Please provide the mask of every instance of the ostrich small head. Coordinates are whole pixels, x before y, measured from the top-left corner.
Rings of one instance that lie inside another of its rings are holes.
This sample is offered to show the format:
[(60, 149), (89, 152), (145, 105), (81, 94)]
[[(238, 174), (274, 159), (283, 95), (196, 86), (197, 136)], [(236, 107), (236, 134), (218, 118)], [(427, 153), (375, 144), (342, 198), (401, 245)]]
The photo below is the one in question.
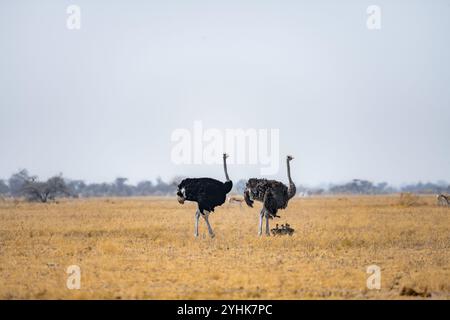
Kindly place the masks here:
[(177, 199), (180, 204), (184, 204), (184, 203), (186, 199), (186, 194), (185, 189), (184, 187), (180, 188), (180, 186), (178, 186), (177, 193)]
[(290, 161), (294, 159), (294, 157), (290, 155), (288, 155), (287, 158), (288, 161)]
[(226, 159), (230, 156), (226, 153), (223, 153), (223, 158)]
[(258, 192), (257, 186), (258, 184), (258, 180), (254, 178), (252, 178), (248, 180), (246, 184), (246, 190), (248, 193), (251, 200), (253, 200), (253, 198), (257, 196)]
[(244, 199), (246, 203), (249, 207), (253, 207), (254, 199), (257, 197), (258, 193), (257, 186), (258, 180), (254, 178), (251, 179), (250, 178), (246, 184), (246, 185), (244, 193)]

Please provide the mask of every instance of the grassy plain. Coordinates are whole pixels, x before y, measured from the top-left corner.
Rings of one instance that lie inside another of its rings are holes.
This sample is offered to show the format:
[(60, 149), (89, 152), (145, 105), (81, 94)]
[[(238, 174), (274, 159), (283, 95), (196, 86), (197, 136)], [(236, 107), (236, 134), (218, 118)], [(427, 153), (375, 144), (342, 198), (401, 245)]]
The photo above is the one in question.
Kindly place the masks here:
[[(395, 196), (355, 196), (298, 198), (290, 202), (288, 209), (280, 212), (281, 218), (272, 221), (272, 226), (287, 222), (296, 230), (293, 236), (257, 237), (258, 209), (226, 203), (209, 217), (216, 234), (214, 239), (209, 238), (204, 221), (200, 222), (200, 236), (196, 240), (193, 235), (195, 204), (189, 203), (180, 206), (174, 198), (147, 198), (63, 200), (58, 203), (36, 204), (6, 200), (0, 201), (0, 298), (5, 299), (238, 299), (397, 299), (424, 298), (400, 294), (404, 288), (427, 293), (433, 299), (450, 299), (450, 208), (437, 207), (434, 197), (421, 197), (419, 203), (404, 204)], [(367, 290), (367, 267), (374, 264), (381, 268), (381, 290)], [(81, 269), (81, 289), (68, 290), (66, 268), (71, 265), (78, 265)]]

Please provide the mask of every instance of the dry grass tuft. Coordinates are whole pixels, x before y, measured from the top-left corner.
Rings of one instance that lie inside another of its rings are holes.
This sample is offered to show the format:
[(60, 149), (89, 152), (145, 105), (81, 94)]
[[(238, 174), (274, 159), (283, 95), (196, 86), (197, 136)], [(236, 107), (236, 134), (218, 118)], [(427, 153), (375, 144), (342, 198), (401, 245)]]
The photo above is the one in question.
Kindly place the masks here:
[(399, 205), (409, 207), (413, 206), (417, 206), (424, 205), (419, 196), (409, 192), (407, 193), (401, 193), (400, 196), (399, 201)]

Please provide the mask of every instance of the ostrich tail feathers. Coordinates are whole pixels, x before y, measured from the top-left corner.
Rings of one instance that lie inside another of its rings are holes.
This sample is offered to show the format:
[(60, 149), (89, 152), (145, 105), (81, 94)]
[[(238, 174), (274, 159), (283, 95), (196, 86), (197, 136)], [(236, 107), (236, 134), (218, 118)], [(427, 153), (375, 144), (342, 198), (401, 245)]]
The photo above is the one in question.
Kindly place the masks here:
[(224, 182), (224, 189), (225, 193), (229, 193), (231, 190), (233, 186), (233, 184), (231, 180)]

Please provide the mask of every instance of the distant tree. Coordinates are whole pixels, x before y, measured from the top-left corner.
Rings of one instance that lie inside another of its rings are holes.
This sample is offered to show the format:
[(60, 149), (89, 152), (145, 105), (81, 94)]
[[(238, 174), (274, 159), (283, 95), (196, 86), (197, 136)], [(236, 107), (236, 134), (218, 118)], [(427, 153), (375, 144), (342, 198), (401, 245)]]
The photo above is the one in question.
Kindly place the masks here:
[(388, 183), (386, 182), (381, 182), (376, 185), (376, 188), (377, 192), (382, 193), (388, 188)]
[(53, 199), (57, 196), (71, 196), (71, 194), (69, 189), (66, 184), (64, 179), (63, 178), (61, 173), (59, 176), (55, 176), (48, 179), (46, 183), (46, 193), (48, 193), (48, 195), (49, 199)]
[(444, 182), (442, 181), (437, 182), (439, 183), (432, 183), (428, 182), (428, 183), (419, 182), (415, 184), (412, 184), (404, 186), (401, 189), (402, 192), (418, 193), (427, 194), (436, 194), (445, 193), (450, 191), (450, 187)]
[(326, 191), (322, 188), (313, 188), (315, 189), (311, 189), (310, 192), (311, 195), (321, 195)]
[(25, 184), (26, 183), (31, 180), (37, 178), (35, 177), (31, 177), (26, 169), (24, 169), (14, 174), (9, 178), (8, 182), (10, 191), (10, 192), (12, 196), (21, 196), (22, 194), (22, 190)]
[(117, 177), (114, 183), (114, 195), (119, 196), (131, 196), (133, 192), (133, 190), (132, 186), (126, 184), (126, 181), (129, 179), (122, 177)]
[(7, 185), (5, 181), (0, 179), (0, 194), (4, 195), (8, 194), (10, 190), (9, 191), (9, 186)]
[(85, 182), (81, 180), (71, 180), (67, 182), (66, 183), (68, 190), (72, 196), (78, 197), (83, 195), (85, 191), (86, 186), (87, 186)]
[(330, 188), (330, 193), (334, 193), (339, 194), (337, 193), (352, 194), (373, 194), (377, 193), (377, 189), (373, 184), (372, 182), (366, 180), (356, 179), (351, 180), (353, 181), (340, 185), (335, 185)]
[(138, 183), (136, 187), (136, 191), (137, 195), (143, 196), (150, 195), (154, 192), (154, 186), (152, 182), (150, 181), (142, 181)]
[(156, 183), (155, 190), (155, 194), (158, 195), (166, 195), (174, 193), (176, 189), (176, 186), (172, 184), (169, 184), (165, 182), (160, 178), (162, 177), (158, 177)]
[(87, 185), (84, 189), (83, 195), (90, 197), (105, 196), (109, 196), (113, 195), (113, 187), (111, 184), (105, 183), (94, 183)]
[(23, 185), (20, 193), (26, 197), (30, 201), (37, 201), (45, 203), (49, 200), (54, 200), (58, 196), (66, 196), (70, 195), (69, 189), (68, 189), (62, 176), (55, 176), (50, 178), (45, 182), (40, 182), (35, 178), (31, 178), (26, 181)]

